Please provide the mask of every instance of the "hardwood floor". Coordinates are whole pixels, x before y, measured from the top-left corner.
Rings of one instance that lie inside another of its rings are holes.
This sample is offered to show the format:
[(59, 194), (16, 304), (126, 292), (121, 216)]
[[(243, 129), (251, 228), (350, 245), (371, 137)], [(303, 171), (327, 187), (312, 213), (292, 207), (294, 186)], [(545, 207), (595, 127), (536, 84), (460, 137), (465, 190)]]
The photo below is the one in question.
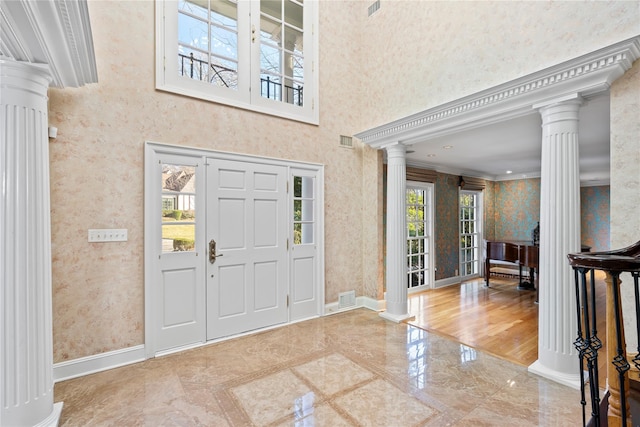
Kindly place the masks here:
[[(535, 291), (516, 290), (517, 279), (491, 277), (491, 288), (485, 287), (483, 279), (476, 279), (454, 285), (409, 295), (409, 311), (416, 318), (408, 323), (436, 334), (450, 338), (466, 345), (520, 365), (529, 366), (538, 359), (538, 306), (535, 302)], [(598, 305), (598, 335), (604, 343), (605, 333), (605, 293), (604, 274), (596, 274), (596, 286)], [(599, 350), (599, 362), (600, 382), (602, 387), (606, 378), (606, 347)]]

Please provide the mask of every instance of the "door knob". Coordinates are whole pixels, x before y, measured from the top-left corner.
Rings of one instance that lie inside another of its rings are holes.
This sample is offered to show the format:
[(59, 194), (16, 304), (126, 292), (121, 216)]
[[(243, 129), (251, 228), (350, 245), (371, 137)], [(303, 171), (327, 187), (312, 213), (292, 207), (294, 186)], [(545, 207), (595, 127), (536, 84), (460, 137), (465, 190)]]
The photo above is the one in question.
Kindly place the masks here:
[(215, 263), (216, 258), (224, 255), (222, 254), (216, 254), (216, 242), (213, 238), (209, 243), (209, 261), (211, 264)]

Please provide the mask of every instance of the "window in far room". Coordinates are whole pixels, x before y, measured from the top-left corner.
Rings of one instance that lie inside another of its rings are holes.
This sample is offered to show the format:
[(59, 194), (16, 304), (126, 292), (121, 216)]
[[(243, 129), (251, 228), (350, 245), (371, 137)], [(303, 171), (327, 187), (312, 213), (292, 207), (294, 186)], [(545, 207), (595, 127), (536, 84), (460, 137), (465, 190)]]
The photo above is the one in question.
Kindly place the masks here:
[(318, 124), (317, 85), (317, 21), (316, 2), (304, 2), (300, 0), (263, 0), (245, 1), (223, 0), (157, 0), (156, 7), (157, 37), (156, 85), (158, 89), (309, 123)]
[(433, 184), (420, 182), (408, 182), (406, 190), (407, 262), (408, 285), (409, 289), (414, 290), (432, 288), (434, 280), (433, 258), (434, 260), (432, 235), (433, 231)]
[(460, 236), (460, 274), (461, 278), (480, 275), (480, 265), (482, 234), (481, 236), (482, 212), (481, 206), (482, 200), (482, 192), (478, 191), (460, 191), (459, 210)]

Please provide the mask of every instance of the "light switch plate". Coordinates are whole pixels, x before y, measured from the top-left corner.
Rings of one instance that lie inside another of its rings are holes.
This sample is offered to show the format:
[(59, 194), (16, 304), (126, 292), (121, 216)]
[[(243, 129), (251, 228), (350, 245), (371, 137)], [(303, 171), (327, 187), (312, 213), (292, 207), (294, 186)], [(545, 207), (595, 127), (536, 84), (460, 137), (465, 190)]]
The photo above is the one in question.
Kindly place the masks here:
[(127, 229), (88, 229), (88, 242), (109, 242), (128, 241)]

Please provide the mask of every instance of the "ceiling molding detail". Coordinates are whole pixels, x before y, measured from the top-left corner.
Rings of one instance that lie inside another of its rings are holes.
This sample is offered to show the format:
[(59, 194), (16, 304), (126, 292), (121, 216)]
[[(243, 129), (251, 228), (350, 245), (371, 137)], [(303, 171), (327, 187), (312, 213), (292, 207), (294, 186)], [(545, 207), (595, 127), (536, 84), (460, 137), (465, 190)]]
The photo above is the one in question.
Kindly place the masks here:
[(18, 61), (36, 64), (48, 64), (52, 77), (52, 87), (77, 87), (97, 82), (97, 70), (92, 36), (87, 4), (86, 0), (57, 0), (41, 1), (18, 0), (14, 1), (1, 1), (0, 6), (0, 55)]
[(486, 90), (418, 113), (354, 135), (364, 143), (374, 148), (381, 148), (393, 142), (399, 142), (409, 145), (456, 132), (490, 124), (532, 113), (534, 105), (543, 104), (557, 98), (578, 94), (586, 98), (608, 90), (612, 82), (624, 74), (640, 56), (640, 35), (610, 46)]

